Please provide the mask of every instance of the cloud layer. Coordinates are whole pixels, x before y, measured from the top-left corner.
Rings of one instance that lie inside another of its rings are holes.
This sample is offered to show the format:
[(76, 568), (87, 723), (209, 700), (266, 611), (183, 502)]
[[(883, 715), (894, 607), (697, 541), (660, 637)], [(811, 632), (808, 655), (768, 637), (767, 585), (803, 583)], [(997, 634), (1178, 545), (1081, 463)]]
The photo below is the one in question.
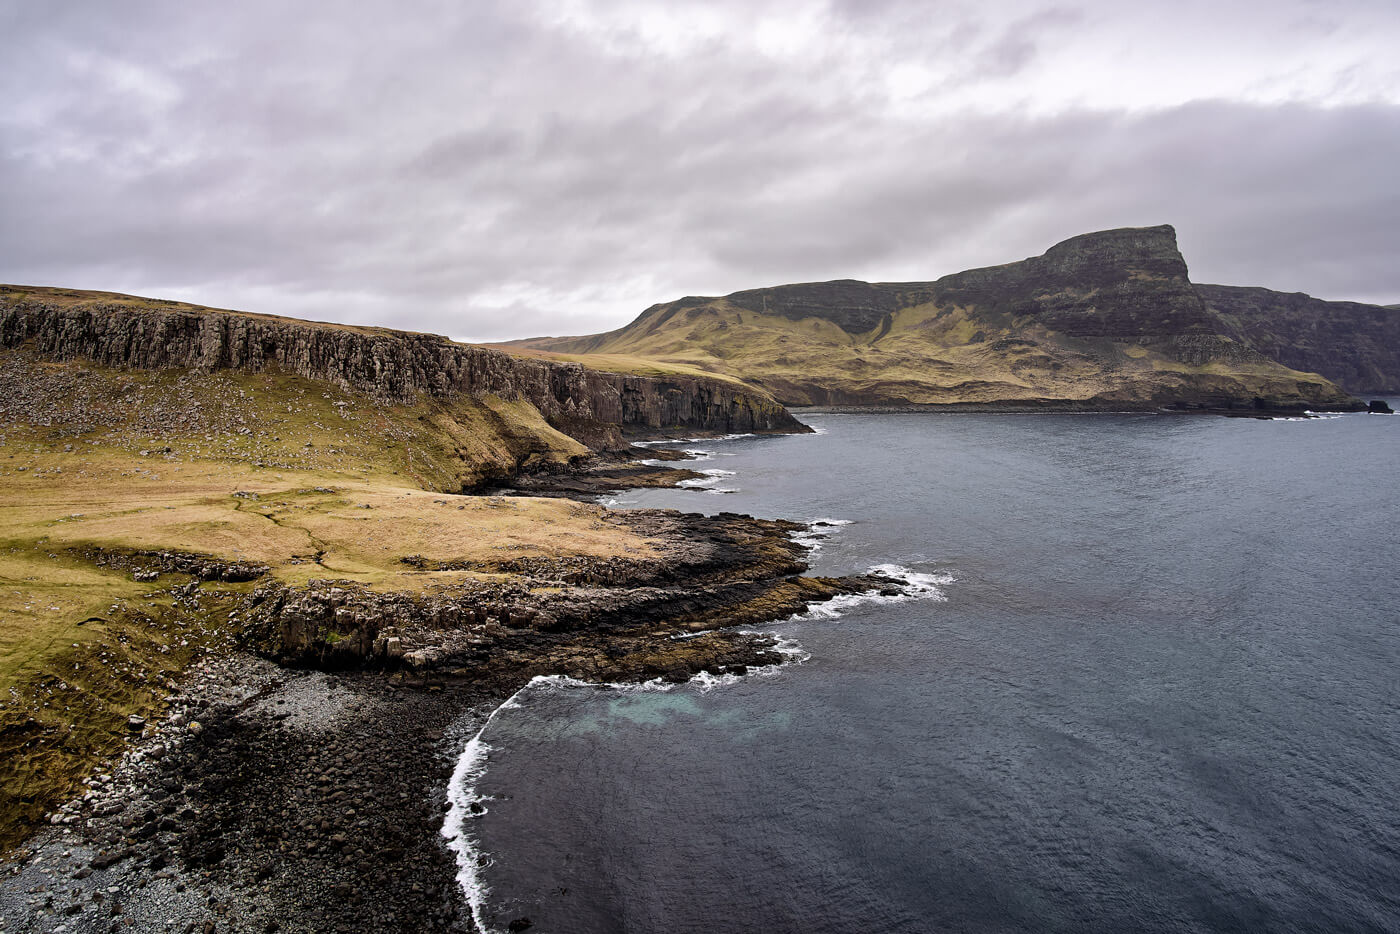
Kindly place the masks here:
[(904, 0), (754, 3), (460, 3), (22, 4), (0, 14), (10, 53), (0, 73), (0, 281), (119, 290), (282, 314), (428, 330), (476, 341), (616, 328), (655, 300), (827, 277), (916, 280), (1038, 253), (1060, 239), (1102, 227), (1174, 223), (1196, 280), (1307, 291), (1320, 297), (1400, 302), (1400, 59), (1400, 11), (1387, 2), (1195, 4), (937, 4)]

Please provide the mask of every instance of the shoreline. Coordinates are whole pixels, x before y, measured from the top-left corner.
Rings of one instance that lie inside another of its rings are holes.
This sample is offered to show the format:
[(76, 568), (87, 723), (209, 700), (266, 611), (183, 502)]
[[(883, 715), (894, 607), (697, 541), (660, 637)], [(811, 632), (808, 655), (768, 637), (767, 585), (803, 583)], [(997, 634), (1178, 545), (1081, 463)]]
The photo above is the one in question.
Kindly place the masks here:
[[(808, 545), (795, 539), (806, 526), (728, 514), (717, 517), (639, 509), (616, 513), (615, 520), (669, 546), (666, 554), (647, 560), (534, 561), (488, 569), (504, 575), (505, 583), (425, 600), (325, 584), (321, 592), (341, 595), (316, 609), (317, 588), (264, 587), (245, 597), (238, 610), (240, 644), (213, 650), (186, 670), (160, 719), (129, 740), (116, 768), (84, 780), (85, 793), (61, 807), (0, 864), (0, 931), (469, 931), (471, 914), (443, 828), (451, 780), (467, 743), (501, 704), (541, 674), (596, 682), (683, 684), (698, 674), (733, 678), (785, 660), (773, 637), (743, 629), (790, 617), (839, 594), (897, 591), (899, 582), (877, 574), (835, 579), (806, 577)], [(321, 610), (343, 631), (347, 613), (360, 624), (329, 647), (317, 638)], [(471, 626), (443, 612), (455, 602)], [(401, 626), (405, 614), (422, 616), (418, 628)], [(585, 491), (561, 489), (555, 495), (580, 497)], [(690, 472), (669, 471), (673, 483)]]

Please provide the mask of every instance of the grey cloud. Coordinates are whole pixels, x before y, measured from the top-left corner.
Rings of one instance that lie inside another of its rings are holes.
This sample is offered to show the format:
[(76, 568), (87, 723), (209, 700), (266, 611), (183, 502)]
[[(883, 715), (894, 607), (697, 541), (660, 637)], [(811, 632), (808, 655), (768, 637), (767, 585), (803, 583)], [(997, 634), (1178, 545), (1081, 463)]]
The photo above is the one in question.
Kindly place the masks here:
[(0, 18), (17, 53), (0, 67), (0, 93), (19, 103), (0, 118), (0, 280), (118, 289), (272, 312), (386, 324), (480, 340), (615, 328), (653, 301), (805, 278), (919, 279), (1038, 253), (1057, 240), (1098, 227), (1175, 222), (1197, 278), (1310, 291), (1328, 297), (1400, 301), (1400, 279), (1390, 255), (1400, 238), (1400, 185), (1391, 169), (1400, 154), (1400, 108), (1263, 106), (1220, 100), (1133, 114), (1081, 108), (1061, 113), (949, 112), (919, 117), (893, 110), (869, 71), (880, 55), (988, 54), (978, 73), (1023, 67), (1059, 30), (1090, 28), (1076, 11), (1024, 5), (1002, 22), (959, 7), (930, 24), (926, 5), (888, 0), (874, 16), (865, 5), (829, 7), (837, 39), (793, 58), (758, 56), (749, 45), (714, 41), (662, 55), (636, 39), (600, 45), (567, 21), (535, 19), (526, 4), (424, 4), (407, 18), (397, 5), (303, 6), (294, 18), (267, 2), (212, 12), (190, 6), (19, 7)]
[(1003, 78), (1019, 74), (1037, 58), (1042, 42), (1055, 40), (1057, 30), (1078, 26), (1083, 20), (1083, 14), (1071, 8), (1051, 7), (1036, 12), (1012, 23), (989, 45), (977, 56), (974, 68), (974, 78), (998, 77)]

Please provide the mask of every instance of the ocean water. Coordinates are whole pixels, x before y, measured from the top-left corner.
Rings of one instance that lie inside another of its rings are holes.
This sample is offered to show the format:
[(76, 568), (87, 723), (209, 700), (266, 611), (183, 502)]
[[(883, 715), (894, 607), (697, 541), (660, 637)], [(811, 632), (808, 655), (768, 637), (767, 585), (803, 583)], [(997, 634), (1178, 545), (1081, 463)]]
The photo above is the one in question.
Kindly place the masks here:
[(526, 916), (533, 932), (607, 932), (1398, 931), (1400, 918), (1400, 417), (1353, 415), (1299, 422), (1202, 417), (809, 414), (820, 434), (677, 444), (714, 453), (696, 467), (717, 471), (700, 488), (619, 493), (617, 506), (663, 506), (848, 523), (813, 526), (814, 571), (839, 574), (892, 564), (919, 586), (903, 601), (852, 601), (771, 627), (793, 643), (794, 663), (731, 682), (623, 690), (554, 680), (530, 685), (493, 717), (458, 771), (456, 820), (477, 915), (493, 931)]

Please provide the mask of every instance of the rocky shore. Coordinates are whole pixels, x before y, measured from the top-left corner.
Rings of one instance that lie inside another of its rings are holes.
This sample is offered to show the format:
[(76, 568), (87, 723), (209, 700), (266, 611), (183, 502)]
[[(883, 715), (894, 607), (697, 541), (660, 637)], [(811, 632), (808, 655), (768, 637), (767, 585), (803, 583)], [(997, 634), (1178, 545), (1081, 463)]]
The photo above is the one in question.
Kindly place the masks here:
[[(787, 617), (811, 603), (843, 593), (897, 589), (897, 582), (878, 577), (805, 578), (804, 548), (791, 539), (803, 526), (728, 514), (708, 517), (661, 511), (614, 512), (611, 519), (666, 544), (658, 556), (633, 559), (528, 560), (483, 569), (479, 582), (424, 594), (381, 593), (329, 579), (297, 589), (269, 582), (244, 595), (231, 615), (238, 630), (189, 670), (159, 721), (132, 724), (127, 750), (0, 867), (0, 931), (470, 931), (453, 857), (440, 836), (447, 781), (463, 746), (497, 704), (537, 674), (566, 674), (591, 681), (686, 680), (701, 671), (736, 674), (782, 660), (771, 638), (735, 629)], [(198, 613), (205, 590), (212, 601), (219, 582), (183, 584), (176, 602)]]

